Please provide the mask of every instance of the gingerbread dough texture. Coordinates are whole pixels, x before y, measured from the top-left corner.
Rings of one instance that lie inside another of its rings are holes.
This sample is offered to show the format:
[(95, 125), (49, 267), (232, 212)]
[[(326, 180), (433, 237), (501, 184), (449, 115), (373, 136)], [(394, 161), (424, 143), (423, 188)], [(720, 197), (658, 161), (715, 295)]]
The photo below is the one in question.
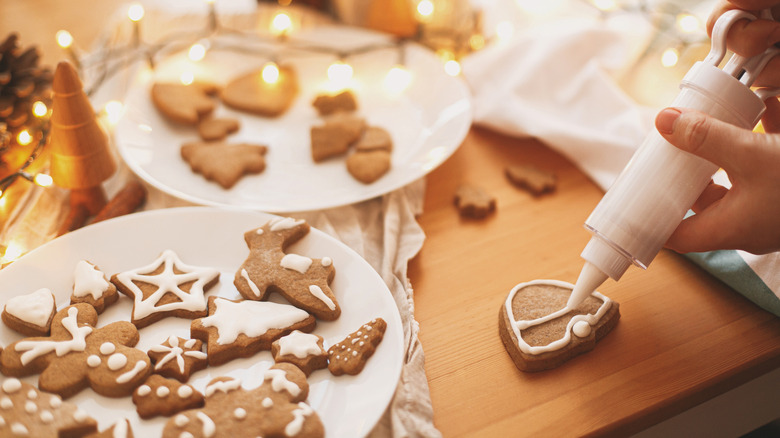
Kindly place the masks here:
[(229, 82), (221, 93), (220, 97), (227, 106), (239, 110), (267, 117), (277, 117), (283, 114), (291, 105), (298, 93), (298, 82), (297, 75), (294, 69), (288, 66), (279, 66), (279, 76), (276, 82), (272, 83), (267, 82), (263, 79), (261, 70), (254, 71), (239, 77)]
[(262, 145), (243, 143), (208, 142), (192, 142), (183, 144), (180, 150), (181, 156), (190, 166), (193, 172), (201, 174), (205, 179), (218, 183), (223, 189), (231, 189), (244, 175), (261, 173), (265, 170), (266, 164), (265, 155), (268, 147)]

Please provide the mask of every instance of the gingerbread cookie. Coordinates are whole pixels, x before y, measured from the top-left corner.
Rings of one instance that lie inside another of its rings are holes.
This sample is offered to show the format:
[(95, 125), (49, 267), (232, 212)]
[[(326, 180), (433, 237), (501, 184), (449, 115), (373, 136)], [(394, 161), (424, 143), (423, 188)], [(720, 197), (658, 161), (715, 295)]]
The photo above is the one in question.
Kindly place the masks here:
[(366, 122), (364, 118), (358, 116), (353, 113), (338, 112), (324, 118), (325, 126), (337, 128), (349, 134), (353, 141), (360, 139), (366, 129)]
[(217, 93), (217, 87), (211, 84), (197, 83), (186, 85), (179, 83), (154, 83), (151, 92), (152, 102), (161, 114), (167, 119), (176, 123), (191, 125), (196, 125), (202, 119), (211, 114), (216, 107), (216, 102), (208, 96)]
[(271, 349), (275, 362), (287, 362), (297, 366), (308, 376), (315, 370), (327, 368), (328, 362), (328, 355), (323, 346), (324, 339), (321, 336), (296, 330), (288, 335), (284, 336), (273, 342)]
[(371, 126), (366, 129), (355, 146), (356, 151), (368, 151), (383, 150), (388, 152), (392, 152), (393, 146), (392, 138), (389, 132), (383, 128), (374, 126)]
[(183, 263), (173, 250), (166, 250), (150, 264), (136, 269), (113, 275), (111, 281), (119, 291), (133, 299), (134, 303), (131, 321), (136, 327), (141, 328), (169, 316), (192, 319), (207, 314), (207, 305), (204, 293), (219, 281), (219, 271), (212, 268), (191, 266)]
[(51, 336), (26, 338), (8, 345), (0, 354), (0, 371), (7, 375), (17, 377), (40, 373), (39, 388), (67, 398), (77, 393), (88, 386), (99, 394), (110, 397), (128, 396), (151, 372), (150, 360), (145, 353), (132, 347), (140, 340), (136, 327), (125, 321), (118, 321), (96, 329), (97, 313), (93, 307), (85, 303), (79, 303), (59, 310), (52, 321)]
[(211, 141), (222, 140), (228, 135), (239, 130), (240, 125), (238, 119), (222, 118), (209, 118), (198, 122), (198, 133), (201, 138), (206, 141)]
[(106, 308), (117, 301), (119, 296), (115, 285), (110, 282), (103, 272), (98, 269), (95, 265), (85, 260), (81, 260), (77, 264), (74, 271), (74, 277), (73, 292), (70, 299), (71, 304), (83, 302), (92, 305), (100, 315)]
[(208, 359), (209, 365), (214, 366), (222, 364), (239, 357), (250, 357), (260, 351), (270, 349), (273, 341), (295, 330), (312, 331), (316, 324), (316, 320), (306, 312), (293, 306), (271, 302), (242, 300), (234, 301), (219, 297), (210, 297), (208, 305), (208, 317), (196, 319), (191, 324), (191, 336), (207, 344)]
[(201, 351), (203, 343), (199, 340), (195, 339), (185, 339), (172, 335), (161, 345), (154, 346), (149, 349), (147, 353), (154, 364), (154, 373), (179, 380), (181, 382), (186, 382), (192, 373), (205, 368), (208, 364), (207, 355)]
[(97, 430), (97, 422), (85, 412), (72, 403), (63, 401), (59, 396), (39, 391), (34, 386), (14, 378), (7, 378), (0, 385), (0, 436), (7, 437), (17, 437), (25, 436), (41, 438), (73, 437), (86, 435)]
[(620, 317), (618, 304), (598, 292), (594, 293), (575, 309), (568, 309), (566, 305), (574, 286), (569, 283), (551, 280), (537, 280), (519, 284), (512, 289), (500, 309), (499, 322), (499, 333), (505, 347), (518, 369), (525, 371), (540, 371), (556, 367), (577, 355), (590, 351), (617, 323)]
[(454, 199), (454, 203), (461, 216), (479, 219), (485, 218), (496, 210), (496, 198), (489, 194), (481, 187), (471, 184), (462, 184), (456, 191)]
[(223, 90), (220, 97), (226, 105), (238, 110), (269, 117), (276, 117), (281, 115), (290, 107), (298, 92), (297, 73), (289, 66), (280, 66), (278, 79), (272, 83), (267, 82), (263, 79), (261, 70), (254, 71), (230, 81)]
[(348, 151), (351, 144), (356, 141), (359, 136), (355, 134), (353, 130), (345, 129), (338, 125), (331, 126), (327, 124), (323, 126), (312, 126), (310, 130), (311, 146), (311, 154), (313, 162), (318, 163), (330, 158), (345, 154)]
[(134, 391), (132, 398), (139, 416), (145, 420), (156, 416), (170, 416), (187, 409), (202, 407), (204, 403), (203, 395), (191, 386), (153, 373), (147, 380)]
[(323, 94), (317, 95), (311, 105), (317, 110), (320, 115), (329, 115), (338, 112), (346, 112), (355, 111), (357, 108), (357, 102), (353, 93), (347, 89), (336, 94)]
[(329, 363), (328, 368), (333, 375), (338, 376), (344, 374), (356, 375), (362, 371), (368, 359), (372, 356), (382, 339), (387, 325), (385, 321), (381, 318), (376, 318), (371, 321), (363, 325), (356, 331), (348, 335), (345, 339), (338, 343), (331, 346), (328, 350)]
[(245, 174), (257, 174), (265, 170), (265, 155), (267, 151), (267, 146), (244, 143), (195, 142), (182, 145), (180, 152), (182, 157), (190, 166), (193, 172), (203, 175), (207, 180), (216, 182), (225, 189), (229, 189), (239, 181)]
[(377, 180), (389, 171), (391, 167), (391, 156), (390, 151), (379, 149), (378, 150), (360, 151), (356, 151), (347, 158), (346, 165), (348, 172), (357, 180), (365, 184), (370, 184)]
[(506, 167), (505, 172), (506, 177), (512, 184), (529, 192), (534, 196), (538, 196), (555, 190), (557, 183), (557, 179), (555, 174), (541, 170), (529, 165), (516, 165)]
[(125, 419), (119, 421), (108, 428), (100, 432), (93, 433), (86, 436), (85, 438), (134, 438), (133, 430), (130, 424), (129, 420)]
[(43, 288), (28, 294), (11, 297), (5, 304), (1, 317), (3, 322), (10, 328), (22, 334), (29, 336), (44, 336), (48, 334), (52, 320), (56, 312), (56, 307), (54, 295), (49, 289)]
[(265, 372), (262, 385), (252, 390), (242, 389), (240, 380), (228, 377), (220, 377), (209, 383), (205, 390), (205, 406), (200, 409), (186, 411), (173, 417), (166, 423), (162, 434), (162, 438), (199, 437), (284, 437), (311, 438), (324, 436), (324, 427), (318, 415), (305, 401), (308, 395), (309, 387), (303, 372), (290, 364), (283, 363), (275, 365)]
[(297, 220), (290, 218), (276, 218), (257, 229), (248, 231), (243, 235), (250, 251), (249, 256), (235, 273), (234, 284), (243, 297), (250, 300), (264, 300), (272, 290), (278, 292), (289, 302), (323, 320), (332, 321), (339, 317), (341, 310), (334, 295), (329, 286), (335, 274), (331, 258), (315, 259), (295, 254), (285, 254), (286, 248), (306, 235), (311, 227), (303, 220)]

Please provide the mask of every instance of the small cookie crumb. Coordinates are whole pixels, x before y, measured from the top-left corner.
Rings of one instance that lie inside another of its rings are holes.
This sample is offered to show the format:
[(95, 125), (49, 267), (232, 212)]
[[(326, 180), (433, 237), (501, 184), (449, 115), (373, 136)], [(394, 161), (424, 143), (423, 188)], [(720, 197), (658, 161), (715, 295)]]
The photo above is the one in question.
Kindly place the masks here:
[(496, 199), (482, 188), (472, 184), (462, 184), (457, 190), (455, 194), (454, 201), (455, 205), (461, 216), (479, 219), (485, 218), (496, 210)]
[(510, 182), (517, 187), (525, 190), (535, 196), (539, 196), (545, 193), (551, 192), (555, 190), (557, 186), (557, 178), (555, 174), (537, 168), (529, 165), (514, 165), (505, 167), (505, 175)]

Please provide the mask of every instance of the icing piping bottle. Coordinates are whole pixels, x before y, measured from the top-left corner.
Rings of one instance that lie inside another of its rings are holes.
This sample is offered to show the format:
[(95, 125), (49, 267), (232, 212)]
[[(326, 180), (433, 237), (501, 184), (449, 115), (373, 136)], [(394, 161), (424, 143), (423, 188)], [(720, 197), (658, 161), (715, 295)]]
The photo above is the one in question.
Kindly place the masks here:
[[(677, 148), (667, 142), (656, 130), (652, 129), (624, 169), (585, 222), (585, 227), (593, 235), (581, 254), (585, 263), (567, 304), (567, 308), (575, 308), (608, 278), (618, 281), (631, 264), (646, 269), (703, 191), (718, 168), (715, 164)], [(697, 62), (684, 77), (680, 85), (680, 91), (671, 106), (695, 109), (742, 128), (753, 129), (765, 110), (764, 99), (776, 94), (777, 90), (751, 90), (750, 86), (757, 75), (779, 50), (772, 47), (763, 54), (748, 59), (734, 54), (722, 71), (718, 66), (726, 53), (725, 37), (732, 24), (741, 19), (753, 20), (757, 17), (740, 10), (731, 10), (720, 16), (713, 30), (712, 48), (705, 60)]]

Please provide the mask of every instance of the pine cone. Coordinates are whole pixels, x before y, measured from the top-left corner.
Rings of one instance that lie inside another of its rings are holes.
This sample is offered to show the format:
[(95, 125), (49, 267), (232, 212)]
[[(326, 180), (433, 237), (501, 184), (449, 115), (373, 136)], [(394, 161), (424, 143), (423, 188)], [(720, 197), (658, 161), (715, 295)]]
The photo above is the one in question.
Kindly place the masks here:
[(37, 66), (40, 56), (36, 47), (22, 49), (19, 44), (19, 36), (15, 33), (11, 33), (4, 41), (0, 42), (0, 154), (16, 145), (16, 137), (20, 131), (29, 127), (33, 119), (32, 108), (34, 102), (42, 100), (49, 108), (51, 101), (51, 83), (53, 74), (51, 69)]

